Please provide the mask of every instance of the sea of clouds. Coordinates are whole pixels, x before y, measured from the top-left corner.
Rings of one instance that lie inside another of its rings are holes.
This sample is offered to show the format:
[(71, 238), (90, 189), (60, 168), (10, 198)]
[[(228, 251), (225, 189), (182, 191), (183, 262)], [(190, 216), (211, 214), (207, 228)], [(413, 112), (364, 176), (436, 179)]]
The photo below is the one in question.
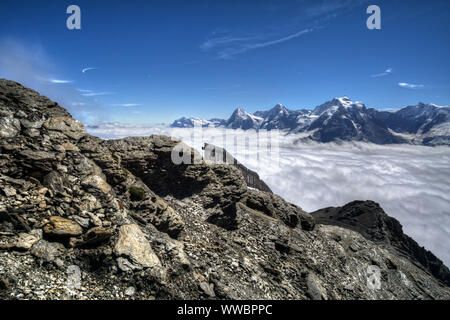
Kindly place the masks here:
[(450, 251), (448, 247), (450, 236), (450, 147), (430, 147), (410, 145), (378, 145), (360, 142), (334, 143), (296, 142), (300, 136), (296, 135), (288, 135), (278, 132), (250, 131), (203, 128), (186, 129), (162, 127), (153, 127), (113, 124), (104, 124), (96, 127), (87, 127), (91, 134), (108, 139), (136, 135), (162, 134), (178, 138), (199, 151), (205, 142), (225, 148), (241, 162), (258, 173), (274, 192), (310, 212), (327, 206), (341, 206), (353, 200), (373, 200), (379, 203), (387, 213), (400, 221), (406, 233), (435, 254), (450, 266)]

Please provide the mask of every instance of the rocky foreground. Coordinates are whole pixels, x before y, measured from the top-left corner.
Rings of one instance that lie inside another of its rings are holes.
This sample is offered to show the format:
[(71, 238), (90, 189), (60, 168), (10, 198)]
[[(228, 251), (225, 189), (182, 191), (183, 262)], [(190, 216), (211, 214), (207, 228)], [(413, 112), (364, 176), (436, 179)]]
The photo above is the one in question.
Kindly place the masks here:
[(327, 208), (311, 215), (271, 193), (248, 188), (240, 170), (231, 165), (201, 163), (175, 165), (171, 159), (172, 149), (181, 142), (164, 136), (138, 137), (105, 141), (87, 134), (82, 124), (72, 118), (66, 110), (36, 92), (10, 81), (0, 79), (0, 298), (5, 299), (450, 299), (449, 270), (430, 252), (424, 249), (403, 233), (399, 222), (387, 216), (379, 206), (369, 201), (351, 203), (342, 208)]

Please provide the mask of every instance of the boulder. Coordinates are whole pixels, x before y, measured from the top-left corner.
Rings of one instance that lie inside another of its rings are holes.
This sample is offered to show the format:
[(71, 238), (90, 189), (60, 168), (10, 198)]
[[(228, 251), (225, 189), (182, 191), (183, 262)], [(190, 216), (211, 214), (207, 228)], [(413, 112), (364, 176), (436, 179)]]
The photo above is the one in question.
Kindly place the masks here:
[(119, 233), (117, 242), (114, 249), (115, 254), (119, 257), (123, 256), (127, 257), (134, 266), (141, 268), (149, 268), (161, 265), (161, 263), (157, 255), (153, 251), (152, 247), (139, 227), (135, 224), (131, 224), (127, 225), (124, 225), (119, 228)]
[(53, 216), (49, 218), (49, 223), (44, 226), (44, 232), (49, 235), (54, 236), (58, 236), (75, 237), (80, 236), (83, 232), (82, 228), (77, 222), (57, 216)]
[(52, 262), (65, 251), (65, 249), (63, 245), (59, 243), (55, 242), (49, 242), (45, 240), (40, 240), (35, 244), (33, 245), (30, 251), (33, 255), (47, 262)]

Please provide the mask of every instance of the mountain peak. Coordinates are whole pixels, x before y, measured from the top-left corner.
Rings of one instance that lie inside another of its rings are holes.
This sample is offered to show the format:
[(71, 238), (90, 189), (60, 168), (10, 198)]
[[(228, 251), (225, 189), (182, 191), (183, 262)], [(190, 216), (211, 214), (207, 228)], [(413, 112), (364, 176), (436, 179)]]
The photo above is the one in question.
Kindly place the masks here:
[(348, 96), (344, 96), (342, 97), (335, 97), (332, 101), (337, 104), (342, 106), (347, 107), (353, 104), (353, 102)]
[(269, 117), (273, 117), (278, 115), (281, 114), (286, 114), (290, 112), (288, 110), (284, 105), (280, 104), (276, 104), (273, 108), (268, 111), (268, 115)]

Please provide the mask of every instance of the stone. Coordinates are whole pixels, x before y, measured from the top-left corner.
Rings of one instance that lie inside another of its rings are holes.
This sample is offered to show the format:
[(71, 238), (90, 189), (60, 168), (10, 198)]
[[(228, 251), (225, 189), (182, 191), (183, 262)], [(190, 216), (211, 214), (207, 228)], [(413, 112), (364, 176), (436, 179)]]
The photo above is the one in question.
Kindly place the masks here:
[(93, 188), (100, 191), (104, 194), (106, 194), (110, 193), (111, 189), (111, 187), (103, 178), (98, 175), (91, 175), (84, 179), (81, 184), (85, 187), (88, 188)]
[(20, 122), (19, 120), (12, 117), (0, 117), (0, 138), (10, 138), (14, 137), (19, 133), (20, 129)]
[(77, 140), (86, 135), (85, 128), (80, 122), (69, 117), (53, 117), (44, 122), (44, 127), (49, 130), (58, 131), (71, 138)]
[(80, 151), (78, 147), (77, 147), (73, 144), (70, 142), (66, 142), (61, 145), (64, 149), (66, 151), (71, 151), (78, 152)]
[(44, 226), (44, 232), (49, 235), (56, 236), (80, 236), (83, 232), (82, 228), (77, 222), (57, 216), (53, 216), (49, 218), (49, 223)]
[(161, 262), (154, 252), (144, 234), (136, 224), (130, 224), (128, 225), (124, 225), (119, 228), (118, 240), (113, 251), (118, 257), (125, 256), (129, 258), (132, 263), (142, 268), (149, 268), (161, 265)]
[(15, 242), (14, 246), (18, 249), (23, 250), (29, 250), (34, 244), (40, 240), (40, 237), (37, 235), (35, 235), (27, 233), (20, 233), (18, 238)]
[(326, 291), (323, 287), (319, 278), (313, 273), (309, 273), (307, 277), (307, 286), (308, 290), (307, 292), (311, 299), (316, 300), (327, 300), (327, 295)]
[(27, 119), (20, 119), (20, 123), (23, 124), (21, 125), (28, 129), (37, 129), (41, 128), (44, 122), (44, 120), (40, 119), (41, 120), (31, 121)]
[(5, 196), (9, 197), (17, 195), (16, 194), (16, 190), (14, 188), (10, 187), (4, 187), (6, 188), (2, 188), (2, 190), (5, 195)]
[(88, 228), (89, 226), (89, 218), (85, 218), (78, 216), (74, 216), (73, 219), (74, 220), (81, 226), (84, 228)]
[(47, 262), (52, 262), (65, 251), (65, 249), (63, 245), (59, 243), (55, 242), (49, 242), (45, 240), (39, 240), (38, 242), (33, 245), (30, 251), (33, 255)]
[(96, 215), (90, 212), (87, 212), (87, 213), (89, 216), (91, 220), (93, 225), (97, 227), (102, 227), (102, 220)]
[(116, 260), (119, 268), (121, 270), (124, 272), (129, 272), (138, 269), (142, 269), (137, 266), (133, 264), (127, 259), (122, 257), (118, 257)]
[(215, 297), (215, 293), (213, 287), (214, 289), (214, 284), (205, 282), (200, 282), (199, 286), (207, 296), (211, 298)]
[(135, 293), (136, 289), (133, 287), (128, 287), (125, 291), (125, 295), (129, 296), (133, 296)]

